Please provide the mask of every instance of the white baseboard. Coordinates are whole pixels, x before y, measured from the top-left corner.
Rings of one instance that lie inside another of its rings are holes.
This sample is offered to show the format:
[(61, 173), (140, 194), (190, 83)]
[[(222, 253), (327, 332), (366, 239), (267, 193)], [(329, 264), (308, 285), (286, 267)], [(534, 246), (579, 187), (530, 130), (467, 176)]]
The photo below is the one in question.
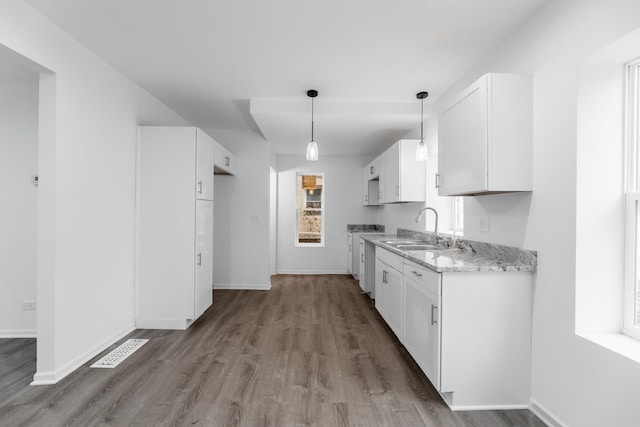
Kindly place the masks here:
[(482, 411), (505, 410), (516, 410), (527, 409), (530, 407), (527, 405), (518, 405), (511, 404), (507, 405), (454, 405), (449, 407), (453, 411)]
[(34, 375), (34, 378), (30, 385), (46, 385), (55, 384), (77, 369), (113, 344), (127, 335), (135, 329), (135, 325), (131, 323), (108, 338), (95, 345), (59, 369), (54, 371), (38, 372)]
[(25, 329), (23, 330), (0, 330), (0, 338), (37, 338), (37, 329)]
[(350, 275), (349, 270), (343, 269), (345, 270), (278, 270), (278, 274), (306, 275), (320, 275), (331, 274)]
[(162, 318), (139, 318), (135, 319), (136, 329), (157, 329), (180, 330), (186, 330), (195, 320), (180, 319)]
[(531, 398), (529, 402), (529, 409), (549, 427), (567, 427), (567, 424), (563, 423), (560, 419), (547, 409), (536, 401), (535, 399)]
[(223, 284), (217, 283), (213, 285), (213, 289), (220, 290), (271, 290), (271, 283), (265, 284)]

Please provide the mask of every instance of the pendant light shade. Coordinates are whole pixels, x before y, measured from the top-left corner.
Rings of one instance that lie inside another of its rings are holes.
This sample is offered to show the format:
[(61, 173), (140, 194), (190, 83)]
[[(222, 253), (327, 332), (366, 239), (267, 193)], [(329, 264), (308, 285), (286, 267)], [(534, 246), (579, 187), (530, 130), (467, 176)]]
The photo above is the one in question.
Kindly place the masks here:
[(424, 116), (423, 111), (424, 99), (428, 96), (428, 92), (420, 92), (416, 94), (417, 99), (421, 99), (421, 118), (420, 137), (420, 141), (417, 147), (416, 152), (416, 161), (420, 161), (423, 162), (427, 160), (428, 153), (426, 144), (424, 140), (423, 133), (423, 128)]
[(306, 159), (309, 161), (317, 161), (318, 159), (318, 148), (316, 142), (312, 140), (307, 144)]
[(319, 93), (315, 90), (307, 90), (307, 96), (311, 98), (311, 141), (307, 144), (306, 159), (309, 161), (318, 161), (318, 147), (314, 139), (314, 107), (313, 100)]

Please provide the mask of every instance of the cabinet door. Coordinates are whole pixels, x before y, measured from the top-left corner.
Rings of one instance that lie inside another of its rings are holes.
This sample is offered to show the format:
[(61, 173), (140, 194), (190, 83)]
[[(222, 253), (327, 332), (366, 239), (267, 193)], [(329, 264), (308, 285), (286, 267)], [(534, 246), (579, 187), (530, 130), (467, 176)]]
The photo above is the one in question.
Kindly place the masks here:
[(218, 174), (235, 175), (236, 171), (236, 160), (234, 155), (222, 145), (216, 141), (214, 144), (214, 159), (215, 173)]
[(488, 184), (487, 164), (488, 118), (488, 108), (487, 103), (488, 91), (486, 78), (482, 78), (464, 91), (453, 104), (440, 113), (438, 125), (439, 168), (440, 180), (439, 195), (442, 196), (486, 191)]
[(369, 180), (375, 179), (377, 177), (382, 173), (383, 166), (380, 157), (379, 157), (374, 160), (366, 167), (365, 168), (365, 177)]
[(404, 303), (403, 274), (391, 267), (385, 267), (385, 271), (387, 271), (385, 284), (387, 293), (386, 297), (388, 301), (387, 306), (387, 314), (385, 319), (390, 327), (401, 341), (403, 340), (403, 321)]
[(369, 197), (369, 190), (368, 167), (364, 167), (362, 171), (362, 204), (366, 206), (370, 204)]
[(196, 139), (197, 143), (196, 148), (196, 179), (195, 198), (202, 200), (213, 200), (214, 158), (213, 149), (214, 151), (214, 142), (210, 137), (200, 130), (198, 128)]
[(383, 154), (383, 170), (384, 172), (382, 181), (383, 191), (382, 203), (391, 203), (400, 201), (400, 144), (396, 143)]
[(386, 277), (387, 273), (384, 272), (386, 264), (378, 259), (376, 259), (375, 264), (375, 307), (382, 316), (386, 321), (386, 313), (388, 301), (387, 298)]
[(360, 288), (364, 291), (366, 291), (366, 271), (365, 267), (366, 253), (366, 245), (364, 240), (358, 238), (359, 242), (359, 253), (358, 260), (359, 268), (358, 275)]
[(380, 205), (381, 203), (380, 197), (381, 193), (379, 186), (380, 178), (382, 171), (382, 162), (380, 157), (363, 169), (362, 185), (363, 205)]
[(350, 231), (347, 234), (347, 258), (348, 270), (350, 274), (353, 274), (353, 235)]
[(198, 318), (212, 303), (213, 269), (213, 201), (196, 200), (196, 228), (195, 251), (195, 279), (193, 320)]
[[(425, 286), (409, 278), (405, 278), (404, 337), (403, 344), (432, 383), (436, 389), (440, 390), (440, 305), (438, 295), (425, 288)], [(434, 273), (434, 280), (439, 280), (440, 275)]]
[(360, 253), (361, 247), (360, 242), (360, 238), (358, 233), (354, 233), (352, 234), (351, 255), (352, 270), (351, 272), (354, 278), (358, 279), (361, 272), (360, 267)]

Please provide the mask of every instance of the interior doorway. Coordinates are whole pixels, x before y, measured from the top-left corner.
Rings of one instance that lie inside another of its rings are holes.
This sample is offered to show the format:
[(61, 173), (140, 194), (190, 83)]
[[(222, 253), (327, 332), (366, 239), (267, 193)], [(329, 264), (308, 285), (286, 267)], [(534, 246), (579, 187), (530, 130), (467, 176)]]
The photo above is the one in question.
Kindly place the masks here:
[[(53, 319), (41, 318), (40, 307), (52, 304), (52, 299), (43, 301), (39, 294), (41, 271), (39, 259), (41, 234), (49, 232), (41, 223), (40, 201), (42, 196), (39, 189), (41, 154), (39, 149), (43, 132), (41, 124), (44, 119), (52, 124), (56, 105), (46, 98), (47, 110), (42, 109), (42, 81), (53, 75), (50, 71), (5, 46), (0, 44), (0, 198), (3, 202), (0, 211), (0, 312), (0, 359), (2, 367), (10, 371), (0, 373), (3, 379), (0, 383), (0, 396), (17, 386), (30, 383), (36, 371), (40, 332), (38, 326)], [(47, 126), (45, 132), (49, 140), (53, 139), (52, 127)]]

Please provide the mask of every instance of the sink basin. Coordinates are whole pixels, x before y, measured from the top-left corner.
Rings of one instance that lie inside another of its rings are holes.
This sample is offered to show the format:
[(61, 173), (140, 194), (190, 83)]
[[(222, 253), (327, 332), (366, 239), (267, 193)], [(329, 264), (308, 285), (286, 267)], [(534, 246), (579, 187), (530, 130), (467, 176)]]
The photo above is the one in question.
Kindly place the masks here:
[(402, 250), (439, 250), (446, 249), (446, 248), (438, 245), (428, 244), (402, 244), (398, 245), (394, 245), (394, 248), (395, 247)]
[(401, 250), (443, 250), (448, 248), (442, 246), (418, 240), (390, 240), (382, 242)]
[(392, 246), (403, 245), (408, 245), (423, 244), (426, 242), (423, 242), (415, 240), (391, 240), (387, 241), (382, 242), (384, 243)]

